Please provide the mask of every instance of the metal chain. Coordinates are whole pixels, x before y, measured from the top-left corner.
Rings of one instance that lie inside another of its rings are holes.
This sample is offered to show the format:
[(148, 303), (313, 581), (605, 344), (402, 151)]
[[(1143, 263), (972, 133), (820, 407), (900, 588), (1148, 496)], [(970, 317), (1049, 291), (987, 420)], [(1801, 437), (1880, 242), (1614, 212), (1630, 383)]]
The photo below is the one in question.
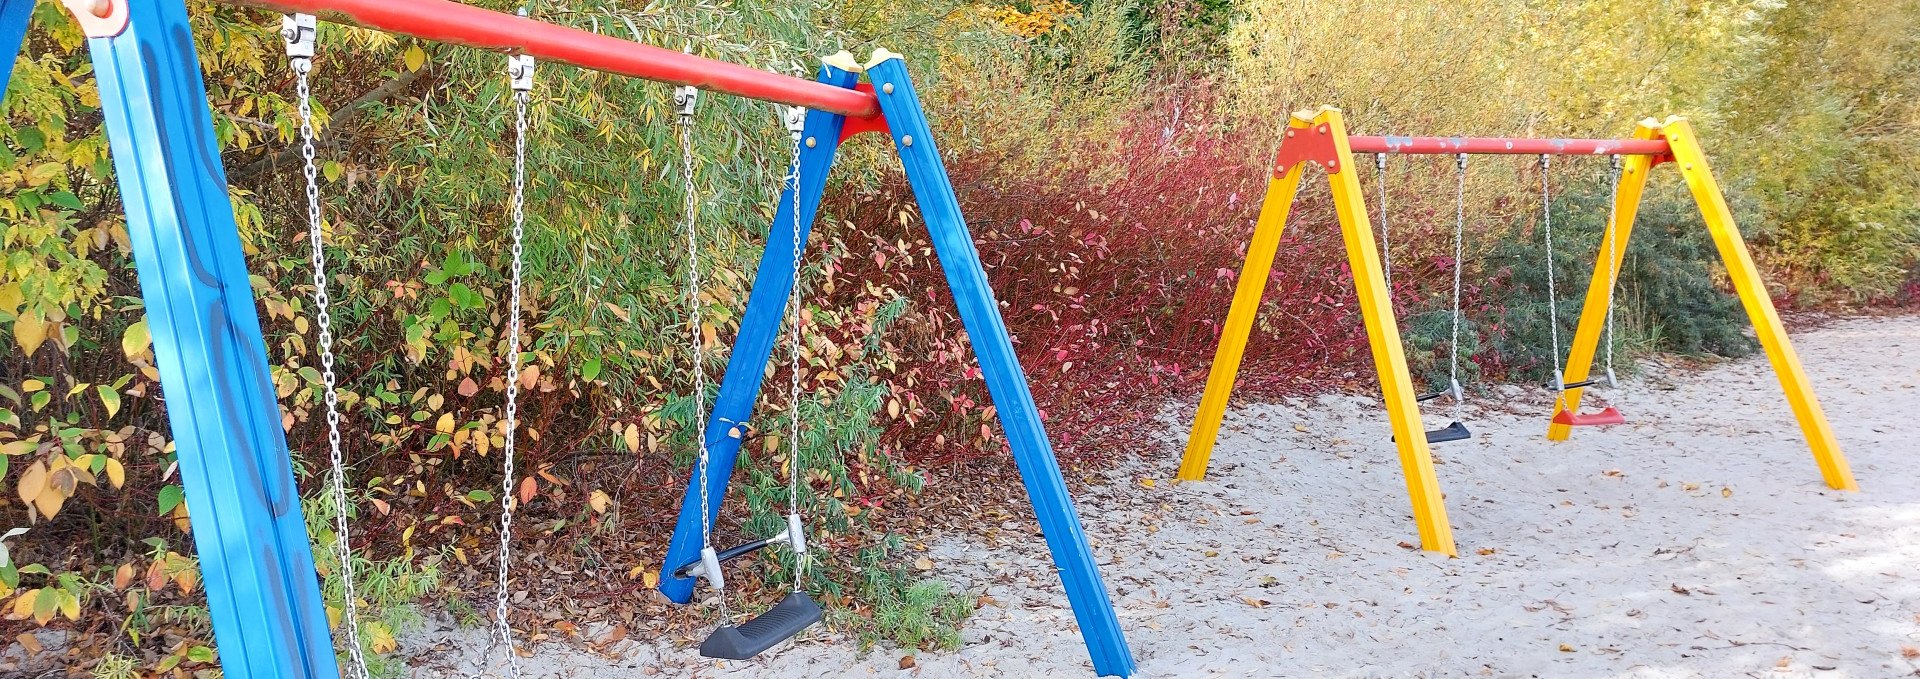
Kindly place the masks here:
[(1381, 253), (1381, 262), (1384, 282), (1391, 303), (1393, 291), (1392, 281), (1391, 252), (1389, 240), (1389, 233), (1386, 177), (1387, 153), (1375, 153), (1379, 199), (1379, 210)]
[[(705, 358), (702, 308), (699, 296), (702, 286), (699, 267), (698, 207), (699, 203), (695, 181), (692, 135), (698, 91), (690, 86), (676, 89), (676, 103), (679, 108), (679, 139), (681, 155), (684, 230), (687, 238), (687, 300), (690, 311), (690, 332), (693, 348), (692, 372), (696, 445), (698, 446), (697, 469), (701, 515), (701, 543), (703, 551), (712, 549), (712, 512), (709, 489), (709, 473), (710, 457), (707, 441), (707, 422)], [(729, 618), (725, 594), (721, 592), (719, 598), (722, 620)], [(709, 573), (710, 582), (718, 581), (719, 574)]]
[[(290, 66), (296, 76), (297, 108), (300, 121), (301, 149), (308, 215), (317, 344), (319, 350), (330, 455), (329, 494), (335, 506), (334, 527), (334, 554), (343, 587), (343, 624), (350, 663), (348, 679), (366, 679), (370, 675), (359, 636), (358, 605), (349, 527), (349, 504), (346, 485), (335, 362), (324, 244), (322, 211), (317, 179), (315, 137), (309, 75), (313, 65), (309, 57), (290, 58)], [(302, 36), (296, 24), (288, 41), (310, 40), (312, 36)]]
[[(516, 120), (511, 212), (511, 272), (504, 416), (503, 472), (495, 612), (497, 634), (507, 653), (509, 676), (518, 677), (518, 657), (513, 644), (513, 632), (509, 618), (509, 581), (511, 558), (512, 528), (515, 510), (515, 468), (522, 323), (522, 295), (525, 211), (525, 160), (530, 92), (516, 85), (514, 95)], [(519, 80), (531, 78), (532, 61), (521, 57), (509, 57), (510, 77)], [(515, 76), (512, 69), (525, 69), (525, 73)]]
[(1618, 199), (1622, 160), (1621, 155), (1613, 155), (1611, 159), (1610, 184), (1610, 207), (1606, 230), (1604, 237), (1608, 245), (1608, 284), (1605, 324), (1606, 342), (1606, 372), (1610, 387), (1614, 387), (1615, 347), (1615, 313), (1617, 284), (1620, 265), (1617, 238)]
[(1554, 252), (1551, 213), (1551, 199), (1549, 179), (1550, 155), (1541, 154), (1539, 164), (1542, 192), (1542, 219), (1546, 256), (1547, 292), (1549, 311), (1548, 321), (1552, 345), (1553, 383), (1556, 393), (1556, 409), (1563, 403), (1565, 394), (1558, 331), (1557, 296), (1554, 263)]
[(1454, 233), (1452, 308), (1450, 352), (1450, 387), (1456, 402), (1463, 400), (1464, 393), (1460, 390), (1459, 373), (1459, 353), (1462, 318), (1462, 301), (1464, 258), (1464, 213), (1466, 174), (1468, 155), (1463, 153), (1456, 158), (1457, 195), (1456, 200), (1456, 223)]
[[(795, 107), (788, 114), (800, 120), (789, 122), (792, 141), (790, 169), (787, 179), (791, 197), (792, 295), (792, 305), (789, 335), (790, 349), (790, 422), (788, 442), (789, 454), (788, 466), (789, 516), (798, 517), (801, 511), (800, 491), (802, 474), (805, 467), (801, 462), (800, 419), (802, 398), (800, 368), (802, 316), (804, 307), (799, 286), (802, 261), (801, 174), (801, 149), (805, 108)], [(793, 582), (793, 592), (803, 592), (808, 555), (796, 549)], [(804, 536), (790, 536), (790, 545), (804, 545)], [(789, 525), (790, 530), (804, 527)]]

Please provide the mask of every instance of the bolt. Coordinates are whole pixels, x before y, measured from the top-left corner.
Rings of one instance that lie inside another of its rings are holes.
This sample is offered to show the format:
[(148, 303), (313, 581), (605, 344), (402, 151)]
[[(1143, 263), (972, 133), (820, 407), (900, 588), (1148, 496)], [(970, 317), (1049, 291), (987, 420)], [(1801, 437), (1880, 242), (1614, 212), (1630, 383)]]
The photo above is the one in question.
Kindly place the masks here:
[(894, 85), (891, 83), (885, 83), (882, 87), (883, 93), (888, 94), (892, 94), (894, 91)]
[(902, 145), (908, 147), (912, 146), (913, 138), (909, 135), (905, 135), (902, 139)]
[(1296, 136), (1296, 131), (1292, 129), (1286, 131), (1286, 136), (1290, 138)]
[(816, 138), (812, 137), (808, 137), (805, 141), (805, 145), (809, 148), (814, 148), (817, 144)]

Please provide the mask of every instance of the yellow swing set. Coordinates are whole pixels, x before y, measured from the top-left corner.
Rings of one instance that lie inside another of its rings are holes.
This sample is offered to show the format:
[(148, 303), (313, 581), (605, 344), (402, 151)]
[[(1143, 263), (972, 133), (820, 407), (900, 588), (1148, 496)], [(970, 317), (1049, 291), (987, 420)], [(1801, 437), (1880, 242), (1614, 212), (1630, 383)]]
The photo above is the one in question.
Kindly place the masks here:
[(1825, 483), (1836, 490), (1857, 490), (1857, 485), (1689, 123), (1683, 117), (1641, 120), (1631, 138), (1614, 140), (1349, 136), (1339, 109), (1326, 107), (1292, 114), (1251, 241), (1178, 474), (1180, 480), (1203, 479), (1281, 236), (1306, 167), (1313, 164), (1327, 174), (1390, 424), (1412, 504), (1422, 549), (1454, 555), (1456, 550), (1424, 429), (1353, 157), (1354, 153), (1429, 154), (1611, 155), (1624, 157), (1609, 221), (1564, 370), (1555, 382), (1566, 387), (1556, 400), (1546, 435), (1550, 440), (1566, 440), (1573, 425), (1591, 422), (1576, 415), (1590, 372), (1612, 301), (1614, 271), (1618, 271), (1650, 170), (1663, 163), (1675, 163), (1700, 209), (1706, 226), (1806, 438)]

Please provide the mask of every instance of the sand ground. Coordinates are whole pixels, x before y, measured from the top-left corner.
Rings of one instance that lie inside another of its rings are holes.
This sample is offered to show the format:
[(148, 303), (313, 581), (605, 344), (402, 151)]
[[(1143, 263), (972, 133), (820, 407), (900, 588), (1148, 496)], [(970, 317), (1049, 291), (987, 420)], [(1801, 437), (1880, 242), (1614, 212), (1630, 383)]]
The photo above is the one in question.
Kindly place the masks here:
[[(1505, 386), (1463, 405), (1430, 408), (1431, 427), (1457, 417), (1474, 429), (1475, 440), (1436, 446), (1437, 468), (1461, 554), (1454, 559), (1401, 546), (1417, 540), (1399, 468), (1376, 400), (1349, 396), (1237, 405), (1228, 412), (1208, 482), (1170, 484), (1191, 404), (1169, 405), (1162, 448), (1145, 451), (1075, 498), (1143, 677), (1896, 677), (1920, 675), (1920, 621), (1920, 317), (1849, 319), (1795, 334), (1797, 346), (1863, 490), (1852, 494), (1826, 488), (1763, 356), (1685, 371), (1656, 362), (1611, 395), (1631, 424), (1579, 431), (1565, 444), (1543, 440), (1546, 393)], [(610, 659), (550, 643), (523, 662), (523, 674), (540, 677), (1091, 676), (1090, 664), (1040, 538), (983, 541), (956, 533), (928, 541), (933, 575), (982, 598), (957, 653), (858, 652), (851, 641), (823, 629), (747, 663), (704, 662), (679, 640), (630, 640)], [(485, 673), (486, 632), (438, 624), (408, 637), (421, 676)]]

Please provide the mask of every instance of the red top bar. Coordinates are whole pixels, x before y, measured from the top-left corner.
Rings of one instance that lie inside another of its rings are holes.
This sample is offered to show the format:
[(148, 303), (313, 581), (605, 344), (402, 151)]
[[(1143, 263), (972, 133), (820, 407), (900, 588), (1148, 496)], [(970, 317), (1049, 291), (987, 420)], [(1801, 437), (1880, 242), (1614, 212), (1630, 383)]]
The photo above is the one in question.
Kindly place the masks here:
[(1662, 139), (1553, 139), (1389, 136), (1354, 136), (1349, 138), (1350, 151), (1358, 153), (1440, 154), (1538, 154), (1561, 155), (1665, 155), (1670, 152), (1668, 141)]
[(499, 51), (529, 54), (540, 60), (560, 62), (583, 68), (799, 106), (866, 119), (881, 115), (874, 95), (588, 32), (443, 0), (227, 0), (283, 12), (315, 14), (334, 21), (425, 39)]

